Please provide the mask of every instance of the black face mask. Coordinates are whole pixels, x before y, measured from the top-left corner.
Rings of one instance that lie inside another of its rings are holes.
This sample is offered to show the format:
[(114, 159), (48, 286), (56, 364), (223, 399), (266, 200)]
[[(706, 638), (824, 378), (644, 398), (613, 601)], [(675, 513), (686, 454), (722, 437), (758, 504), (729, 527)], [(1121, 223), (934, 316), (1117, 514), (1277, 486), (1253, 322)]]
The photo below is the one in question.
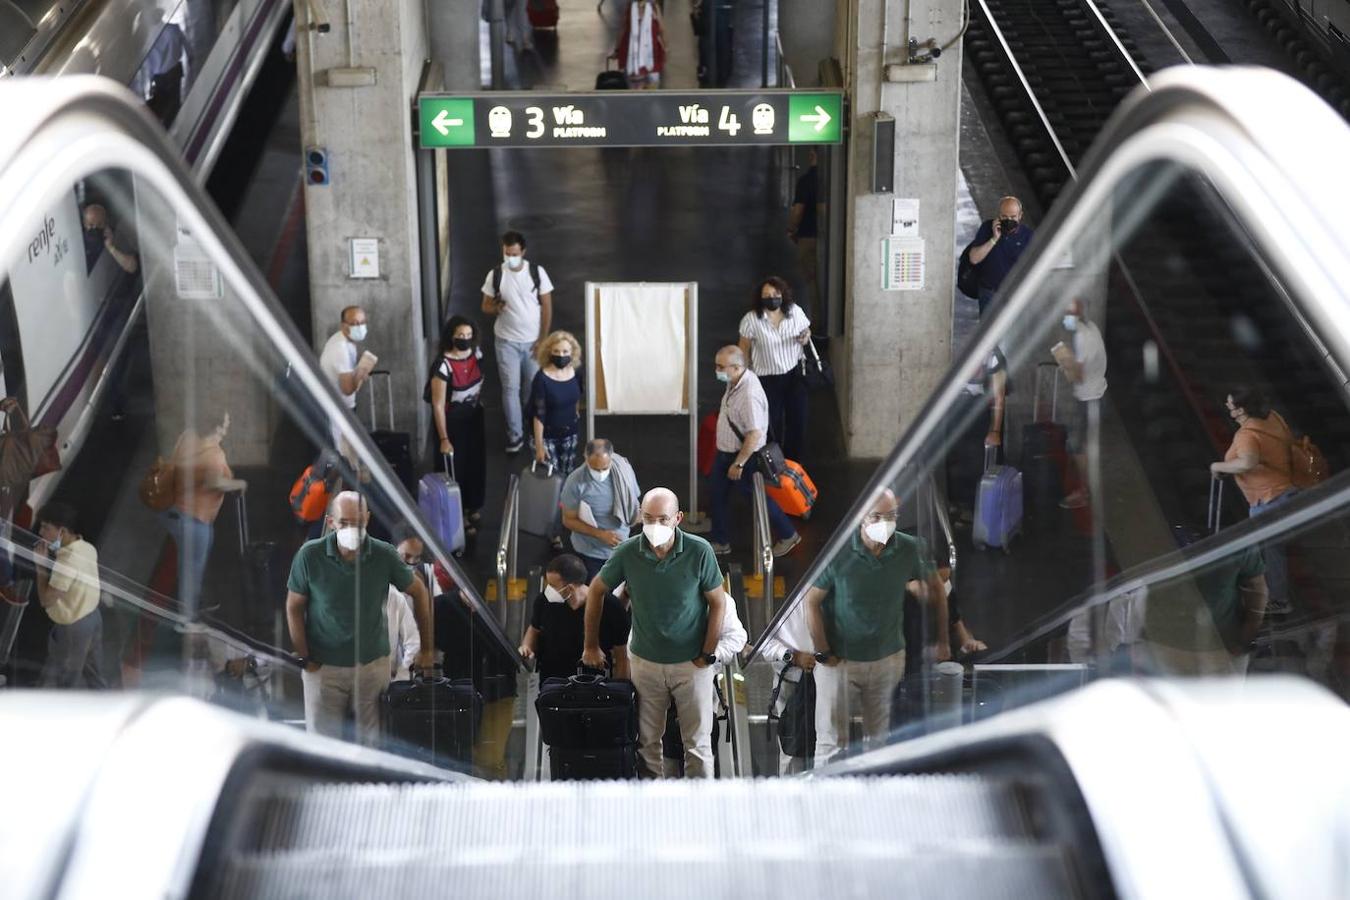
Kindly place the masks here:
[(83, 240), (86, 253), (89, 258), (96, 258), (98, 254), (102, 252), (104, 242), (102, 230), (96, 228), (92, 229), (86, 228), (83, 232)]
[(1003, 218), (999, 220), (1003, 234), (1010, 234), (1014, 232), (1018, 229), (1020, 223), (1016, 220), (1009, 218)]
[(768, 298), (763, 298), (762, 301), (763, 308), (769, 311), (777, 311), (782, 307), (783, 303), (782, 297), (770, 297)]
[(452, 345), (455, 350), (463, 351), (468, 350), (472, 347), (474, 341), (470, 338), (454, 338), (452, 341)]
[(551, 356), (551, 361), (554, 367), (559, 369), (563, 369), (570, 366), (572, 357), (570, 355), (566, 356), (556, 355), (557, 354)]

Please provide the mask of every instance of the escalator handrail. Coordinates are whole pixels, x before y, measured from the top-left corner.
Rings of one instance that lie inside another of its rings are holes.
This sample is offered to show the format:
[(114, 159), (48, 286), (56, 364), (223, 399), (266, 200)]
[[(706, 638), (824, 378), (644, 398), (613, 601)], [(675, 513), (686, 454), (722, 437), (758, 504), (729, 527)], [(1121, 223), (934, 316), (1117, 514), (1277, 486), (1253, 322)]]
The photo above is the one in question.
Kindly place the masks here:
[(525, 664), (471, 581), (426, 523), (364, 428), (358, 428), (326, 378), (319, 372), (314, 354), (281, 307), (234, 232), (193, 177), (157, 121), (127, 88), (95, 75), (56, 78), (0, 79), (0, 108), (6, 109), (8, 127), (0, 135), (0, 259), (15, 259), (26, 238), (21, 223), (39, 220), (51, 196), (83, 177), (111, 168), (125, 170), (158, 190), (232, 286), (268, 346), (291, 364), (293, 373), (327, 421), (338, 423), (346, 439), (368, 464), (372, 479), (467, 597), (500, 650), (520, 669)]
[(994, 353), (1001, 339), (1046, 303), (1045, 283), (1084, 225), (1124, 178), (1150, 162), (1168, 159), (1205, 172), (1218, 193), (1241, 214), (1252, 215), (1249, 232), (1295, 288), (1289, 298), (1312, 322), (1320, 323), (1330, 359), (1350, 371), (1350, 239), (1340, 221), (1350, 204), (1347, 187), (1317, 174), (1339, 171), (1350, 154), (1350, 131), (1336, 114), (1300, 84), (1281, 74), (1247, 68), (1214, 69), (1179, 66), (1154, 76), (1149, 91), (1136, 91), (1121, 105), (1086, 156), (1078, 178), (1069, 185), (1039, 231), (1040, 236), (1011, 272), (1005, 297), (968, 343), (964, 356), (951, 367), (890, 453), (884, 459), (767, 627), (746, 653), (747, 665), (800, 604), (809, 588), (844, 548), (875, 495), (895, 481), (941, 430), (965, 386), (966, 374)]

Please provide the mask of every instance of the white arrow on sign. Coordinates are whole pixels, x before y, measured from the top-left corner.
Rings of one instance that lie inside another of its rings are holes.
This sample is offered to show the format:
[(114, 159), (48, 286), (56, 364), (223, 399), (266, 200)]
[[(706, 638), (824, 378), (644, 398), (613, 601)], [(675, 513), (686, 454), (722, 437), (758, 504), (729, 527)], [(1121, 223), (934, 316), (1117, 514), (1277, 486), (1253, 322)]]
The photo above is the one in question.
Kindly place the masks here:
[(819, 105), (815, 105), (816, 114), (812, 115), (809, 114), (800, 116), (801, 120), (808, 123), (815, 123), (814, 129), (817, 133), (822, 132), (824, 128), (832, 119), (828, 112)]
[(450, 128), (455, 127), (459, 127), (464, 124), (464, 120), (457, 118), (452, 119), (448, 117), (446, 109), (440, 110), (431, 123), (442, 136), (447, 136)]

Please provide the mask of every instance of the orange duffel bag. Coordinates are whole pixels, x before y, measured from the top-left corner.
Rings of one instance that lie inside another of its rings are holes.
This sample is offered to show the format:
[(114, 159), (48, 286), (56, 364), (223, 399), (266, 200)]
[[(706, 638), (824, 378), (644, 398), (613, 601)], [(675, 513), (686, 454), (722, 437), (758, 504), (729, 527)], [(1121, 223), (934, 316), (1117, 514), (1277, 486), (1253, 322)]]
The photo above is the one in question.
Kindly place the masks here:
[(786, 469), (774, 485), (766, 481), (766, 492), (780, 507), (786, 514), (804, 519), (809, 518), (818, 496), (818, 491), (813, 481), (800, 464), (792, 460), (785, 460)]

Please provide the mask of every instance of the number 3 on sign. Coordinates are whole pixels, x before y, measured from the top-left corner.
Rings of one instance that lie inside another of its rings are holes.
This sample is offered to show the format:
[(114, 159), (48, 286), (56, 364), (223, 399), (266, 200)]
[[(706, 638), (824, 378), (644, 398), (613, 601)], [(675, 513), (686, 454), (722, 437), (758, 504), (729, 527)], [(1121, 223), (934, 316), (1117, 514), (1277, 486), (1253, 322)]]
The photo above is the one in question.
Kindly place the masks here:
[(530, 106), (526, 109), (530, 130), (526, 132), (526, 137), (530, 139), (538, 139), (545, 133), (544, 118), (544, 113), (541, 107)]
[(732, 112), (729, 106), (722, 106), (718, 125), (719, 129), (724, 130), (734, 138), (742, 127), (737, 116)]

